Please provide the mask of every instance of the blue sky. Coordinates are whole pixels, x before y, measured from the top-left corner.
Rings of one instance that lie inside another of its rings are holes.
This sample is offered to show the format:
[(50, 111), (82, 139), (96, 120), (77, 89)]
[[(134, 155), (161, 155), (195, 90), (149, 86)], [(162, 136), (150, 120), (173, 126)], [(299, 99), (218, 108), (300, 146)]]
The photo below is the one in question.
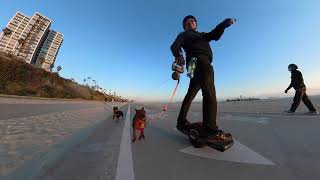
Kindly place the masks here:
[[(238, 22), (226, 30), (223, 36), (219, 41), (210, 43), (214, 53), (213, 65), (215, 72), (215, 81), (218, 99), (236, 97), (240, 95), (264, 97), (275, 96), (286, 96), (283, 92), (290, 81), (290, 74), (287, 70), (287, 65), (293, 62), (298, 64), (304, 75), (306, 84), (310, 94), (320, 94), (320, 81), (319, 77), (320, 57), (320, 22), (320, 1), (314, 0), (283, 0), (279, 1), (275, 0), (262, 1), (258, 0), (249, 0), (237, 1), (233, 0), (217, 1), (210, 0), (202, 1), (177, 0), (173, 1), (166, 0), (156, 1), (147, 0), (87, 1), (70, 0), (66, 1), (47, 1), (35, 0), (23, 1), (13, 0), (7, 1), (1, 0), (0, 13), (0, 26), (4, 27), (17, 10), (31, 16), (37, 11), (53, 20), (52, 28), (64, 34), (64, 41), (57, 58), (56, 65), (62, 65), (61, 76), (68, 78), (73, 78), (82, 83), (84, 78), (90, 76), (102, 86), (118, 93), (123, 96), (140, 100), (147, 100), (168, 101), (175, 85), (174, 81), (170, 80), (161, 85), (165, 81), (171, 77), (171, 65), (173, 58), (169, 48), (178, 33), (182, 30), (181, 21), (185, 15), (192, 14), (198, 18), (198, 31), (209, 31), (225, 18), (232, 17), (237, 18)], [(190, 80), (184, 74), (177, 93), (176, 102), (184, 97)], [(201, 92), (198, 93), (197, 100), (201, 100)], [(288, 96), (292, 96), (292, 90)]]

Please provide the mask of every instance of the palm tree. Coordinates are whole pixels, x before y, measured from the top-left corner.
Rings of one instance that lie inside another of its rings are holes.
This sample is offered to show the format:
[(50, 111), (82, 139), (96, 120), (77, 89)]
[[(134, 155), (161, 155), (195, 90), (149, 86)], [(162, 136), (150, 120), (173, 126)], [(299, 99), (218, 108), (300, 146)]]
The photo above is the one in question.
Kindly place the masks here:
[(12, 30), (11, 30), (8, 28), (4, 28), (3, 30), (3, 34), (6, 35), (11, 35), (12, 34)]
[(59, 73), (62, 69), (62, 67), (61, 66), (57, 66), (57, 70), (56, 68), (57, 72), (56, 72), (58, 76), (59, 74)]
[(90, 79), (92, 82), (92, 77), (90, 76), (88, 77), (87, 77), (86, 81), (87, 79), (86, 83), (87, 82), (86, 84), (90, 87), (91, 87), (90, 83)]
[(40, 67), (45, 61), (45, 58), (44, 57), (40, 57), (38, 62), (37, 62)]
[(60, 66), (57, 67), (57, 72), (59, 73), (62, 69), (62, 67)]
[(20, 38), (19, 40), (18, 38), (18, 43), (21, 44), (22, 44), (26, 41), (22, 38)]
[(50, 68), (51, 73), (54, 67), (54, 64), (52, 64), (51, 63)]

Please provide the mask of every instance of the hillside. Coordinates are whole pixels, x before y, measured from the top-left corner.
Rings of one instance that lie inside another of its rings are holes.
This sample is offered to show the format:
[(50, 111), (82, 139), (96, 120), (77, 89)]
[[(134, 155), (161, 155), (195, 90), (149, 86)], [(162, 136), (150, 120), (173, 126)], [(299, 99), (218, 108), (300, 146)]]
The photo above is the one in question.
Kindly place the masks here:
[[(48, 72), (42, 69), (36, 68), (33, 66), (20, 60), (0, 54), (0, 94), (12, 95), (27, 96), (43, 97), (50, 98), (84, 99), (89, 100), (105, 100), (106, 97), (110, 101), (112, 98), (100, 92), (93, 90), (88, 87), (79, 84), (68, 79), (62, 78), (56, 73)], [(115, 99), (119, 101), (121, 99)]]

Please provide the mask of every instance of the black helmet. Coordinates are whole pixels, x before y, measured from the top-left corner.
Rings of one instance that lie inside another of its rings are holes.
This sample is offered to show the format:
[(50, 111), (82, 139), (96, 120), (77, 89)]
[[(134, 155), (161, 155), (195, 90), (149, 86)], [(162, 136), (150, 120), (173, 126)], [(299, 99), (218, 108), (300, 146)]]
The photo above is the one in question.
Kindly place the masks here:
[(295, 64), (289, 64), (288, 69), (290, 71), (298, 69), (298, 66)]
[(185, 28), (185, 23), (190, 19), (194, 19), (196, 22), (197, 24), (197, 21), (195, 17), (191, 15), (186, 16), (183, 20), (183, 23), (182, 23), (184, 30)]

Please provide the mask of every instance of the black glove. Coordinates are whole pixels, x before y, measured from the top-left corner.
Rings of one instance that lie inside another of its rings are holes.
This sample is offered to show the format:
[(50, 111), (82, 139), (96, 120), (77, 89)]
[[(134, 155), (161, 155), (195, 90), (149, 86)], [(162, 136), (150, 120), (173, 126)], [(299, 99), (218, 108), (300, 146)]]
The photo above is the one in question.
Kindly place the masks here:
[(175, 60), (176, 63), (181, 66), (184, 65), (185, 65), (185, 61), (183, 57), (184, 56), (178, 56), (180, 57), (176, 57)]
[(224, 24), (226, 28), (230, 26), (236, 22), (236, 19), (234, 18), (228, 18), (224, 20), (223, 23)]

